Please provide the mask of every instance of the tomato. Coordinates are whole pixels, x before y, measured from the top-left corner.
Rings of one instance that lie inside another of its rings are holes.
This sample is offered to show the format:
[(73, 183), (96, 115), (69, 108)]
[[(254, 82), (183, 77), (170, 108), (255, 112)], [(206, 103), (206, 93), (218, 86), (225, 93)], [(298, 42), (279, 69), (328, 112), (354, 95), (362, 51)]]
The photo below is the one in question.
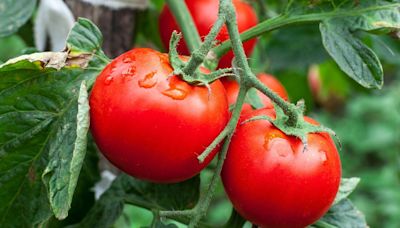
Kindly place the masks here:
[(175, 76), (170, 77), (173, 70), (166, 55), (150, 49), (138, 48), (125, 53), (113, 60), (102, 72), (96, 80), (90, 98), (91, 131), (100, 150), (113, 164), (125, 172), (135, 177), (153, 182), (168, 183), (183, 181), (199, 173), (211, 160), (217, 151), (216, 149), (203, 164), (199, 164), (197, 157), (213, 140), (225, 126), (229, 116), (227, 99), (224, 88), (221, 82), (217, 80), (211, 84), (211, 94), (206, 87), (192, 86)]
[[(273, 76), (268, 74), (262, 73), (261, 73), (257, 75), (257, 76), (264, 85), (268, 87), (276, 93), (285, 100), (288, 100), (288, 95), (285, 89), (281, 83)], [(239, 86), (237, 82), (235, 80), (225, 79), (222, 81), (226, 91), (229, 103), (231, 105), (235, 103), (238, 95), (239, 90)], [(258, 91), (258, 94), (265, 108), (273, 108), (273, 104), (271, 100), (267, 96), (262, 93)], [(245, 103), (243, 106), (243, 112), (247, 112), (253, 110), (250, 104)]]
[[(207, 35), (215, 21), (218, 19), (218, 11), (219, 1), (215, 0), (187, 0), (185, 1), (200, 35), (203, 39)], [(233, 3), (236, 9), (237, 20), (238, 24), (239, 32), (242, 32), (256, 25), (257, 21), (256, 13), (255, 12), (250, 5), (241, 0), (234, 0)], [(163, 9), (159, 18), (159, 29), (163, 43), (164, 43), (165, 47), (169, 47), (169, 43), (171, 35), (174, 30), (180, 31), (179, 27), (168, 7), (166, 5)], [(219, 63), (219, 67), (222, 68), (230, 67), (234, 55), (232, 51), (230, 51), (222, 57)], [(247, 41), (243, 44), (246, 55), (249, 56), (254, 48), (257, 39), (254, 39)], [(216, 39), (221, 42), (230, 39), (225, 25), (221, 30)], [(189, 51), (185, 43), (181, 42), (178, 46), (178, 52), (181, 54), (188, 55)]]
[[(266, 120), (256, 120), (239, 125), (232, 140), (222, 171), (222, 179), (226, 192), (237, 211), (246, 219), (262, 227), (281, 228), (279, 227), (295, 228), (306, 227), (317, 220), (327, 212), (335, 197), (339, 187), (341, 175), (341, 164), (338, 152), (332, 139), (327, 133), (313, 133), (308, 135), (308, 149), (303, 152), (303, 145), (299, 139), (285, 134)], [(271, 109), (259, 109), (240, 117), (242, 121), (254, 116), (265, 115), (275, 118), (275, 112)], [(313, 124), (319, 123), (305, 116), (305, 120)]]

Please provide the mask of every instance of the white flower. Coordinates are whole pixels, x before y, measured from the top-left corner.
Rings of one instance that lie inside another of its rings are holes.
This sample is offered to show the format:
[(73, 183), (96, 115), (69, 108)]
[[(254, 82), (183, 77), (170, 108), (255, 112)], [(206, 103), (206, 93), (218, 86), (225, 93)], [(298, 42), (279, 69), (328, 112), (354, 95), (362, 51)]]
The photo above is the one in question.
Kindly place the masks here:
[(75, 21), (73, 15), (65, 3), (61, 0), (41, 0), (38, 9), (36, 19), (34, 25), (34, 31), (35, 45), (38, 50), (44, 51), (46, 47), (47, 37), (50, 37), (51, 51), (59, 51), (63, 50), (66, 44), (66, 40), (70, 30), (73, 26)]
[(110, 187), (113, 181), (116, 177), (116, 175), (109, 171), (107, 170), (105, 170), (101, 172), (101, 180), (95, 184), (95, 185), (92, 190), (94, 191), (95, 195), (95, 199), (98, 200), (103, 193)]

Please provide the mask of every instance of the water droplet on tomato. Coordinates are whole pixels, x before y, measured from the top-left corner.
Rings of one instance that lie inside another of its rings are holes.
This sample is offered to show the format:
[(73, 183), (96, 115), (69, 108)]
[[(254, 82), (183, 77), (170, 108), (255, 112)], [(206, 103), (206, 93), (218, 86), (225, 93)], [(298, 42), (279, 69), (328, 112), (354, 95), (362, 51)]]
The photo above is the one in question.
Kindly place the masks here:
[(183, 100), (187, 95), (187, 91), (177, 88), (172, 88), (168, 89), (162, 92), (162, 94), (163, 94), (176, 100)]
[(156, 71), (152, 71), (154, 72), (151, 72), (144, 76), (144, 78), (139, 80), (138, 83), (140, 87), (147, 88), (151, 88), (155, 86), (157, 82), (157, 79), (153, 77), (156, 73)]
[(324, 162), (327, 160), (326, 152), (321, 150), (319, 152), (319, 157), (323, 163)]
[(135, 61), (136, 61), (136, 59), (134, 55), (129, 55), (131, 56), (127, 56), (122, 59), (122, 62), (125, 63), (131, 63)]
[(279, 137), (274, 137), (276, 138), (269, 138), (268, 141), (264, 146), (266, 149), (273, 153), (275, 153), (280, 157), (284, 157), (282, 158), (288, 157), (291, 153), (292, 155), (293, 151), (292, 148), (287, 140)]
[(113, 77), (111, 76), (107, 76), (104, 82), (106, 85), (110, 85), (113, 80)]
[(132, 59), (130, 57), (127, 57), (123, 58), (122, 62), (124, 63), (128, 63), (132, 62)]
[(128, 80), (130, 79), (135, 75), (136, 71), (136, 67), (134, 66), (130, 66), (121, 73), (123, 78), (123, 80)]

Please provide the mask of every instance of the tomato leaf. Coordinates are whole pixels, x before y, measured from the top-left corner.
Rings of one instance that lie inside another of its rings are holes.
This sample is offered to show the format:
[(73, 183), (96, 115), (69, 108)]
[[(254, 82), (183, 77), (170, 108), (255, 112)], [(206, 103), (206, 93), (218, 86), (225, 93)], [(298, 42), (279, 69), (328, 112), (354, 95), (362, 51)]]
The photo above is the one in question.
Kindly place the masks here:
[(73, 200), (71, 204), (71, 208), (68, 213), (68, 217), (65, 219), (60, 221), (54, 217), (47, 223), (48, 227), (64, 227), (68, 225), (77, 223), (83, 219), (94, 204), (95, 202), (95, 194), (93, 190), (93, 186), (100, 180), (100, 175), (98, 165), (99, 160), (98, 156), (98, 152), (93, 140), (89, 136), (87, 150), (84, 162), (81, 171), (79, 175), (79, 179), (77, 185), (75, 189)]
[(354, 177), (352, 178), (342, 178), (341, 181), (339, 189), (339, 191), (336, 196), (334, 203), (335, 204), (339, 203), (342, 200), (348, 197), (354, 190), (360, 181), (360, 178), (356, 178)]
[(347, 24), (351, 24), (352, 30), (360, 30), (375, 33), (383, 33), (385, 34), (390, 32), (399, 31), (400, 29), (400, 6), (396, 6), (398, 7), (386, 8), (380, 10), (370, 11), (362, 14), (358, 17), (349, 18)]
[(343, 27), (343, 25), (331, 20), (327, 20), (320, 24), (320, 28), (322, 36), (323, 43), (327, 51), (343, 71), (353, 79), (366, 88), (381, 88), (383, 84), (383, 70), (380, 61), (374, 52), (351, 33), (347, 27)]
[[(54, 135), (54, 140), (51, 140), (49, 147), (49, 152), (50, 160), (42, 176), (44, 182), (49, 191), (49, 195), (50, 203), (53, 207), (53, 211), (57, 218), (63, 219), (67, 217), (81, 168), (85, 157), (87, 144), (87, 135), (89, 127), (89, 108), (88, 95), (85, 81), (82, 81), (78, 97), (78, 100), (71, 103), (72, 108), (77, 106), (77, 110), (72, 109), (68, 109), (60, 120), (59, 128)], [(65, 153), (65, 151), (72, 151), (72, 153)]]
[[(0, 66), (0, 226), (5, 225), (15, 227), (28, 227), (41, 224), (51, 216), (51, 210), (56, 213), (57, 218), (64, 218), (70, 206), (86, 148), (85, 144), (87, 127), (87, 99), (84, 91), (80, 89), (82, 82), (86, 81), (90, 86), (106, 62), (104, 57), (98, 49), (92, 49), (90, 54), (85, 54), (70, 56), (65, 52), (38, 53), (13, 59)], [(79, 45), (85, 46), (85, 31), (81, 32), (77, 38), (82, 41)], [(75, 67), (84, 65), (92, 66), (87, 70)], [(79, 21), (73, 29), (82, 28)], [(69, 40), (75, 40), (72, 32)], [(41, 177), (46, 167), (46, 171), (42, 181)], [(87, 48), (93, 43), (86, 42)], [(70, 43), (69, 47), (76, 47)], [(94, 47), (100, 47), (100, 43)]]
[[(368, 11), (358, 16), (353, 16), (334, 18), (323, 21), (320, 25), (320, 29), (322, 36), (323, 43), (325, 48), (343, 71), (360, 84), (367, 88), (381, 88), (383, 81), (383, 72), (381, 64), (377, 56), (371, 49), (361, 42), (361, 40), (354, 35), (354, 31), (363, 31), (377, 33), (386, 33), (400, 30), (400, 7), (397, 5), (389, 8), (383, 6), (375, 5), (375, 10)], [(370, 4), (368, 0), (365, 4)]]
[(166, 210), (177, 210), (191, 208), (195, 205), (198, 200), (199, 196), (200, 178), (197, 176), (187, 181), (176, 184), (157, 184), (141, 181), (124, 174), (122, 174), (115, 179), (111, 186), (100, 198), (92, 208), (84, 219), (80, 223), (75, 225), (74, 227), (110, 227), (121, 214), (124, 204), (128, 203), (140, 206), (147, 209)]
[(20, 27), (26, 23), (26, 22), (31, 16), (34, 11), (36, 4), (36, 0), (20, 0), (16, 1), (12, 0), (5, 0), (0, 2), (0, 37), (4, 37), (12, 34), (16, 32)]
[[(366, 222), (365, 218), (361, 212), (355, 208), (349, 199), (344, 199), (337, 203), (318, 221), (335, 227), (346, 228), (367, 228), (368, 226)], [(325, 227), (323, 226), (319, 226), (318, 224), (313, 226), (317, 227)]]

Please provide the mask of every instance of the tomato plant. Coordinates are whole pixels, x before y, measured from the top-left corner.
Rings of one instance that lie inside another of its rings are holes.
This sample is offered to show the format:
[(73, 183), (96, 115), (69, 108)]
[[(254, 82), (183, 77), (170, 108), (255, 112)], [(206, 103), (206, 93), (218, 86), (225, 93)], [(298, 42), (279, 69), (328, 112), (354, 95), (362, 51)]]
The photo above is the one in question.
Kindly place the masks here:
[[(218, 15), (218, 1), (210, 0), (202, 0), (190, 1), (185, 1), (193, 19), (200, 36), (205, 37), (209, 32), (211, 27), (217, 19)], [(236, 10), (238, 27), (240, 32), (244, 31), (257, 24), (257, 17), (252, 7), (247, 3), (241, 0), (234, 0), (233, 3)], [(159, 18), (159, 29), (161, 37), (165, 47), (169, 47), (169, 43), (171, 35), (174, 30), (180, 31), (179, 27), (173, 15), (167, 6), (165, 6), (162, 11)], [(219, 68), (231, 67), (231, 62), (234, 56), (232, 51), (230, 51), (221, 58), (219, 62)], [(246, 55), (250, 55), (256, 44), (256, 38), (243, 43)], [(227, 28), (223, 26), (216, 39), (217, 41), (221, 42), (229, 39)], [(183, 41), (178, 47), (178, 52), (184, 55), (188, 55), (189, 51), (185, 43)]]
[[(340, 227), (400, 227), (400, 185), (398, 172), (400, 89), (400, 2), (396, 0), (293, 1), (188, 0), (108, 1), (19, 0), (1, 2), (0, 11), (0, 73), (0, 227), (190, 227), (219, 227), (240, 228), (252, 226), (329, 228)], [(331, 137), (339, 138), (342, 143), (341, 161)], [(279, 77), (279, 82), (269, 75), (258, 75), (253, 72), (268, 72)], [(357, 186), (359, 190), (349, 199), (349, 195)], [(163, 42), (169, 53), (161, 53)], [(318, 118), (319, 124), (306, 116)], [(307, 69), (311, 69), (308, 82)]]
[[(273, 76), (268, 74), (262, 73), (261, 73), (257, 75), (257, 76), (262, 83), (280, 96), (285, 100), (288, 100), (288, 95), (285, 89), (281, 83)], [(231, 105), (235, 103), (238, 95), (239, 90), (239, 86), (237, 82), (233, 80), (227, 79), (222, 80), (222, 81), (226, 91), (229, 103)], [(257, 92), (257, 94), (260, 98), (262, 103), (265, 108), (273, 108), (273, 104), (271, 100), (267, 96), (260, 92)], [(252, 109), (251, 105), (249, 104), (244, 104), (242, 109), (246, 112), (247, 111), (251, 111)]]
[(91, 127), (94, 138), (102, 153), (116, 166), (131, 175), (135, 177), (156, 182), (176, 182), (188, 179), (201, 171), (211, 160), (214, 156), (210, 156), (206, 162), (199, 164), (196, 157), (215, 138), (225, 125), (228, 119), (228, 109), (227, 100), (223, 86), (220, 81), (214, 81), (211, 85), (212, 94), (204, 87), (192, 86), (175, 76), (171, 76), (173, 70), (166, 55), (150, 49), (138, 48), (125, 53), (111, 62), (97, 78), (90, 97), (91, 115)]
[[(333, 141), (327, 133), (308, 134), (308, 148), (303, 152), (304, 146), (299, 139), (287, 135), (266, 120), (254, 120), (240, 124), (235, 133), (222, 171), (222, 180), (226, 191), (236, 210), (248, 220), (262, 227), (305, 227), (313, 223), (327, 212), (335, 197), (339, 187), (341, 172), (341, 166), (338, 152)], [(240, 121), (245, 121), (253, 116), (264, 115), (274, 118), (275, 112), (271, 109), (260, 109), (244, 115)], [(307, 117), (307, 121), (317, 125), (317, 122)]]

